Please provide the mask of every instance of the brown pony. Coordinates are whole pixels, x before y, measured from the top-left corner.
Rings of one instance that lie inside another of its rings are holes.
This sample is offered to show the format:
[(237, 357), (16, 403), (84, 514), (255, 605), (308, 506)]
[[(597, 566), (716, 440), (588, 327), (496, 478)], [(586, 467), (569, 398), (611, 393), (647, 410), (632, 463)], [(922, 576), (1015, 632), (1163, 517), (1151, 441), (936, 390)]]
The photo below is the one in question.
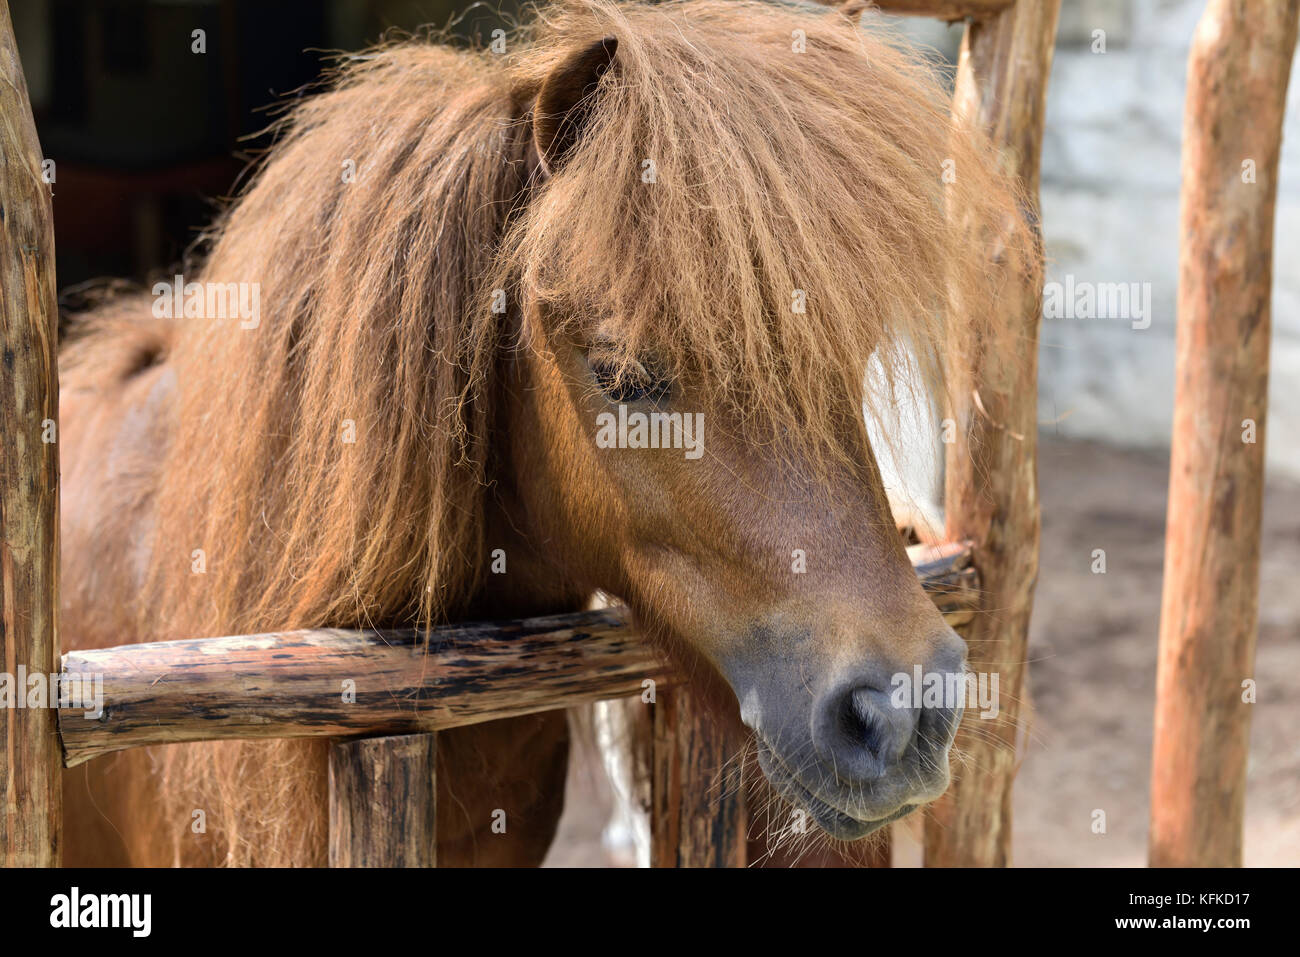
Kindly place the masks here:
[[(889, 676), (901, 671), (960, 672), (966, 650), (919, 588), (895, 527), (862, 420), (864, 370), (874, 355), (890, 376), (940, 384), (945, 322), (985, 323), (1003, 275), (1029, 266), (1014, 191), (979, 138), (954, 123), (934, 70), (875, 25), (818, 7), (712, 0), (649, 4), (567, 0), (547, 7), (498, 54), (411, 40), (347, 60), (328, 90), (295, 105), (255, 177), (216, 226), (196, 281), (219, 293), (255, 290), (260, 311), (215, 316), (212, 297), (167, 318), (168, 291), (117, 300), (86, 318), (63, 353), (65, 632), (74, 647), (317, 626), (380, 627), (578, 610), (598, 588), (627, 602), (647, 631), (702, 681), (731, 689), (719, 708), (753, 729), (759, 765), (775, 789), (835, 838), (858, 839), (943, 793), (959, 708), (891, 708)], [(110, 756), (72, 773), (68, 788), (68, 863), (319, 865), (325, 859), (325, 749), (320, 741), (172, 746)], [(561, 808), (569, 739), (563, 713), (461, 728), (441, 736), (439, 861), (449, 863), (537, 863), (546, 852)], [(658, 443), (637, 436), (636, 414), (662, 413)], [(507, 833), (491, 833), (494, 810), (507, 811)], [(979, 253), (996, 233), (1003, 262)]]

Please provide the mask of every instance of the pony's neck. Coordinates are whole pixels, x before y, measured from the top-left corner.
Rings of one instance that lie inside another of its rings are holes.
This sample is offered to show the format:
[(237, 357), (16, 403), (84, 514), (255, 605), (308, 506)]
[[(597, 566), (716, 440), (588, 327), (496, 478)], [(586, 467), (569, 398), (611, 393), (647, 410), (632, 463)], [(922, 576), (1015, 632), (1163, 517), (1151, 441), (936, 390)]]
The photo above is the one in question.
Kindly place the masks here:
[[(494, 456), (488, 479), (488, 493), (484, 499), (484, 573), (478, 577), (479, 586), (469, 599), (463, 616), (468, 619), (518, 618), (578, 610), (585, 606), (593, 590), (565, 574), (551, 553), (524, 530), (528, 527), (522, 502), (515, 485), (515, 473), (503, 456)], [(508, 447), (509, 443), (501, 441), (497, 448)]]
[[(471, 596), (464, 614), (465, 619), (494, 619), (527, 617), (573, 611), (583, 608), (592, 591), (558, 573), (554, 562), (516, 529), (509, 510), (498, 505), (490, 505), (485, 520), (485, 544), (488, 555), (488, 567), (475, 594)], [(493, 554), (498, 548), (506, 563), (504, 572), (493, 571)]]
[[(483, 538), (482, 573), (473, 577), (480, 584), (469, 599), (463, 616), (468, 619), (512, 618), (572, 611), (584, 608), (594, 589), (578, 579), (573, 570), (566, 567), (530, 512), (520, 488), (520, 482), (541, 480), (516, 459), (519, 437), (536, 434), (536, 425), (529, 420), (534, 413), (521, 398), (529, 395), (524, 366), (530, 361), (526, 349), (508, 348), (495, 361), (496, 399), (492, 404), (485, 460), (485, 494), (481, 497)], [(509, 343), (519, 343), (519, 329), (513, 326), (503, 338)]]

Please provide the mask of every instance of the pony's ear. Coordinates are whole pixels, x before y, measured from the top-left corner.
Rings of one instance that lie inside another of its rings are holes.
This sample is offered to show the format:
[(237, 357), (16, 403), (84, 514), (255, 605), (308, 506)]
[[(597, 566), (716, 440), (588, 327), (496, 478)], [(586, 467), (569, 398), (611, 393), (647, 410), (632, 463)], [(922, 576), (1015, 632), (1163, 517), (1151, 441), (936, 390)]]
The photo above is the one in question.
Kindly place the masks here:
[(533, 111), (533, 139), (540, 165), (546, 174), (553, 174), (577, 142), (593, 108), (591, 98), (600, 79), (612, 66), (618, 47), (617, 37), (606, 37), (565, 57), (546, 77), (537, 96)]

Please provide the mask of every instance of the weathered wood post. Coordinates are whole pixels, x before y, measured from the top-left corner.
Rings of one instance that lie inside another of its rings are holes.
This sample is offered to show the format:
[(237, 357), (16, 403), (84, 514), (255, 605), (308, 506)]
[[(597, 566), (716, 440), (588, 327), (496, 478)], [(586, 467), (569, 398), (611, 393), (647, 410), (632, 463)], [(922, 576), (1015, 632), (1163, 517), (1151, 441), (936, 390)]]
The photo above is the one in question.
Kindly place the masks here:
[(653, 776), (651, 823), (651, 867), (742, 867), (746, 865), (746, 810), (738, 756), (744, 741), (734, 740), (700, 703), (686, 684), (659, 690), (653, 708)]
[(14, 695), (25, 700), (0, 702), (0, 864), (8, 866), (57, 866), (61, 859), (61, 756), (56, 723), (56, 701), (29, 698), (26, 675), (45, 683), (59, 672), (58, 634), (59, 598), (57, 410), (58, 394), (56, 359), (57, 321), (51, 191), (42, 178), (42, 158), (6, 1), (0, 0), (0, 631), (4, 648), (0, 669), (9, 676)]
[(345, 741), (331, 745), (329, 757), (329, 866), (334, 867), (432, 867), (436, 865), (436, 781), (437, 733), (430, 733)]
[(1300, 0), (1210, 0), (1196, 33), (1189, 59), (1183, 142), (1180, 274), (1177, 338), (1177, 370), (1157, 684), (1151, 803), (1150, 862), (1153, 866), (1240, 866), (1251, 706), (1245, 685), (1253, 676), (1258, 609), (1260, 524), (1264, 469), (1274, 218), (1282, 123), (1290, 67), (1296, 43)]
[[(1011, 803), (1030, 614), (1037, 571), (1040, 521), (1036, 482), (1037, 350), (1042, 293), (1041, 252), (1007, 288), (999, 306), (1005, 317), (996, 324), (995, 341), (971, 342), (958, 321), (952, 340), (956, 355), (976, 357), (968, 378), (954, 383), (957, 405), (950, 413), (959, 425), (957, 441), (948, 446), (946, 480), (946, 536), (950, 541), (973, 540), (984, 593), (983, 609), (963, 632), (969, 643), (971, 668), (1000, 674), (1001, 712), (996, 720), (982, 722), (977, 736), (965, 724), (956, 744), (965, 755), (948, 793), (931, 807), (925, 830), (926, 866), (1004, 866), (1009, 863)], [(1019, 0), (1011, 8), (968, 25), (961, 52), (954, 101), (956, 114), (977, 120), (989, 133), (1007, 169), (1021, 180), (1035, 221), (1038, 215), (1039, 165), (1048, 83), (1053, 55), (1059, 0)]]

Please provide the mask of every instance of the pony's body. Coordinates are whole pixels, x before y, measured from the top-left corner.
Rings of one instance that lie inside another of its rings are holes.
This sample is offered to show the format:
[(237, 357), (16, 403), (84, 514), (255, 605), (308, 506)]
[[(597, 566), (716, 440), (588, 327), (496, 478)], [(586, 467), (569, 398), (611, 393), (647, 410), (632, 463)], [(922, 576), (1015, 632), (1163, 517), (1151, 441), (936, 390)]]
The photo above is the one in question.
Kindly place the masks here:
[[(169, 327), (148, 320), (137, 327), (117, 327), (111, 342), (96, 344), (94, 369), (74, 365), (61, 396), (63, 470), (64, 628), (76, 648), (104, 647), (147, 636), (163, 639), (182, 633), (153, 631), (150, 610), (137, 604), (148, 581), (150, 556), (138, 531), (156, 525), (158, 469), (166, 457), (171, 409), (176, 399), (175, 370), (165, 360)], [(122, 752), (70, 771), (65, 782), (68, 831), (65, 860), (68, 865), (210, 865), (226, 863), (233, 852), (242, 863), (324, 863), (325, 751), (315, 742), (283, 742), (271, 745), (183, 745), (195, 763), (229, 766), (239, 777), (230, 783), (267, 799), (261, 813), (284, 815), (289, 831), (271, 846), (219, 844), (191, 831), (192, 820), (162, 772), (165, 748)], [(562, 806), (569, 740), (563, 713), (551, 713), (444, 732), (440, 737), (440, 859), (447, 864), (537, 864), (545, 854)], [(511, 535), (507, 516), (494, 510), (487, 518), (494, 541), (511, 550), (510, 590), (481, 587), (466, 604), (463, 617), (524, 616), (579, 608), (587, 595), (558, 580)], [(506, 835), (489, 834), (489, 820), (471, 823), (466, 807), (508, 808), (512, 824)], [(219, 815), (215, 798), (194, 795), (193, 809)], [(285, 784), (272, 791), (272, 776)]]
[[(333, 90), (303, 102), (249, 189), (214, 230), (201, 281), (259, 284), (259, 318), (154, 317), (148, 297), (122, 299), (101, 310), (65, 350), (62, 366), (64, 633), (73, 648), (313, 626), (379, 627), (577, 610), (597, 588), (624, 598), (654, 638), (722, 696), (720, 717), (755, 728), (762, 771), (836, 837), (859, 837), (931, 798), (947, 784), (947, 749), (959, 709), (893, 716), (878, 705), (880, 676), (915, 663), (955, 670), (964, 651), (918, 588), (894, 529), (854, 396), (869, 358), (910, 352), (923, 367), (940, 346), (944, 306), (960, 303), (977, 323), (995, 284), (945, 216), (941, 162), (956, 156), (968, 229), (1004, 228), (1013, 193), (943, 113), (942, 94), (920, 65), (833, 13), (709, 0), (649, 7), (571, 2), (512, 59), (407, 43), (355, 63)], [(175, 746), (109, 756), (72, 773), (66, 789), (69, 864), (324, 863), (325, 744), (281, 742)], [(538, 863), (562, 808), (568, 737), (562, 713), (454, 730), (440, 735), (439, 860), (448, 863)], [(703, 410), (709, 431), (705, 465), (673, 455), (596, 449), (593, 425), (610, 403)], [(777, 61), (796, 30), (807, 32), (808, 51)], [(806, 552), (814, 574), (790, 577), (791, 550)], [(496, 810), (506, 811), (506, 834), (491, 829)], [(499, 549), (509, 573), (488, 571)], [(661, 389), (647, 368), (670, 369)]]

